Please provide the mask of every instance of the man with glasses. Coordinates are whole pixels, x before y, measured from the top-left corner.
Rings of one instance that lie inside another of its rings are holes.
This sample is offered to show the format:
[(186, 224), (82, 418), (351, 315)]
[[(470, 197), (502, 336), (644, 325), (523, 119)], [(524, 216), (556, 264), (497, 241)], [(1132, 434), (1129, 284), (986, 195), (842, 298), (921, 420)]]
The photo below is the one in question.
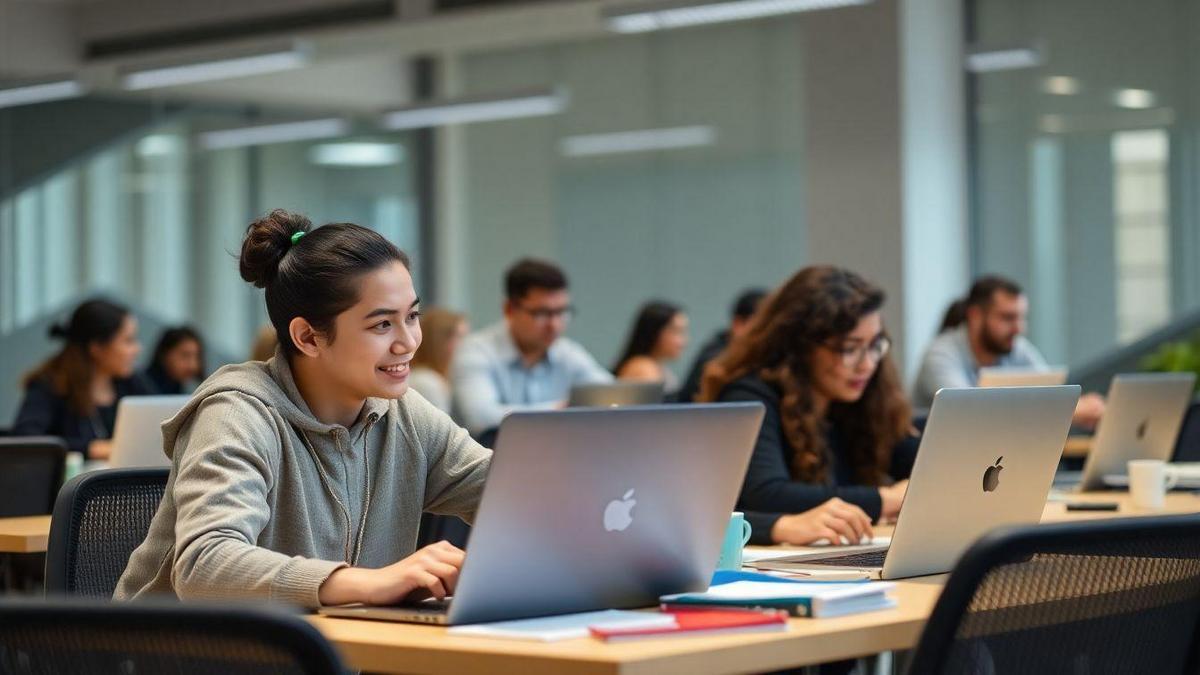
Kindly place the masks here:
[[(924, 355), (913, 392), (913, 404), (920, 407), (929, 407), (937, 390), (943, 388), (977, 387), (979, 370), (984, 367), (1007, 367), (1034, 370), (1048, 369), (1047, 362), (1039, 351), (1025, 336), (1028, 300), (1017, 283), (999, 276), (984, 276), (973, 284), (965, 300), (965, 318), (961, 324), (946, 330), (934, 339)], [(1105, 410), (1102, 396), (1091, 393), (1081, 397), (1074, 419), (1076, 425), (1089, 428), (1094, 426)]]
[(581, 345), (563, 336), (573, 312), (566, 276), (555, 264), (524, 258), (508, 270), (505, 279), (506, 300), (503, 305), (503, 320), (465, 338), (456, 351), (451, 373), (456, 417), (477, 439), (496, 428), (505, 415), (515, 410), (546, 409), (563, 406), (573, 385), (610, 382), (613, 378)]

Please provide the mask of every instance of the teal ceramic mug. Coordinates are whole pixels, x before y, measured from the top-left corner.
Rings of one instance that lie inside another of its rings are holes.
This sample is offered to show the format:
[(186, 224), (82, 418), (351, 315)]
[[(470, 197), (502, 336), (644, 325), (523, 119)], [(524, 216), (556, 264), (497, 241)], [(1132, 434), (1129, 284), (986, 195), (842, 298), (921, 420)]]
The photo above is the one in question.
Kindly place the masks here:
[(751, 525), (746, 521), (742, 512), (733, 512), (723, 539), (721, 550), (717, 565), (717, 569), (728, 570), (740, 570), (743, 562), (743, 548), (749, 540), (751, 535)]

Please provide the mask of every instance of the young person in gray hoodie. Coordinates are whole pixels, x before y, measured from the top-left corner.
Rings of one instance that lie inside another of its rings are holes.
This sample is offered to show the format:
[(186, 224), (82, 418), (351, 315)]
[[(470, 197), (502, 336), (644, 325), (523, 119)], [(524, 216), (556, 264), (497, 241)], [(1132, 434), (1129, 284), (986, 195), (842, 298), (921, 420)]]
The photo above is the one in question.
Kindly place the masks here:
[(374, 231), (352, 224), (332, 224), (313, 229), (305, 217), (278, 210), (250, 225), (241, 249), (241, 277), (265, 290), (268, 312), (281, 344), (272, 360), (224, 367), (204, 382), (177, 416), (163, 424), (164, 448), (172, 463), (167, 489), (144, 542), (135, 550), (115, 592), (115, 600), (170, 593), (182, 599), (261, 598), (309, 607), (354, 602), (389, 604), (416, 597), (452, 594), (464, 553), (444, 541), (414, 552), (422, 511), (456, 515), (470, 521), (478, 504), (492, 454), (406, 384), (411, 360), (421, 341), (418, 305), (406, 255)]

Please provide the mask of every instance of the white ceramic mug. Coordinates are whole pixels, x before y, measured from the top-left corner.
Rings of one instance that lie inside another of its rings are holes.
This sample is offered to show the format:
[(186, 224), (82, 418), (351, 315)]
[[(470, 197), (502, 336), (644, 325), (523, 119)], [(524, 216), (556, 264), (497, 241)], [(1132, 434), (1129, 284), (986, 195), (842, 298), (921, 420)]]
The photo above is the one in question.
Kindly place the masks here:
[(1166, 491), (1173, 487), (1177, 481), (1177, 477), (1167, 471), (1167, 464), (1162, 460), (1143, 459), (1128, 461), (1129, 488), (1134, 507), (1141, 509), (1162, 509), (1165, 504)]

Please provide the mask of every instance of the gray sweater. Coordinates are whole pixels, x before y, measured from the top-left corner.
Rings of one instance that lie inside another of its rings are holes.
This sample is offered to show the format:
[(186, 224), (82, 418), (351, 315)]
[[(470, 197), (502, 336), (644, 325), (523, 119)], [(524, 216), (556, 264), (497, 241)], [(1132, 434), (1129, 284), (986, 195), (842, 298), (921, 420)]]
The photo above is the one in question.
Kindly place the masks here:
[(368, 399), (358, 420), (349, 428), (317, 421), (300, 395), (285, 358), (278, 355), (270, 361), (225, 366), (204, 382), (177, 416), (163, 424), (164, 449), (172, 464), (166, 491), (144, 542), (134, 551), (113, 598), (130, 599), (156, 594), (173, 594), (182, 599), (264, 599), (317, 608), (319, 587), (333, 571), (343, 566), (383, 567), (414, 553), (421, 512), (452, 514), (471, 520), (480, 498), (492, 454), (412, 389), (399, 400)]

